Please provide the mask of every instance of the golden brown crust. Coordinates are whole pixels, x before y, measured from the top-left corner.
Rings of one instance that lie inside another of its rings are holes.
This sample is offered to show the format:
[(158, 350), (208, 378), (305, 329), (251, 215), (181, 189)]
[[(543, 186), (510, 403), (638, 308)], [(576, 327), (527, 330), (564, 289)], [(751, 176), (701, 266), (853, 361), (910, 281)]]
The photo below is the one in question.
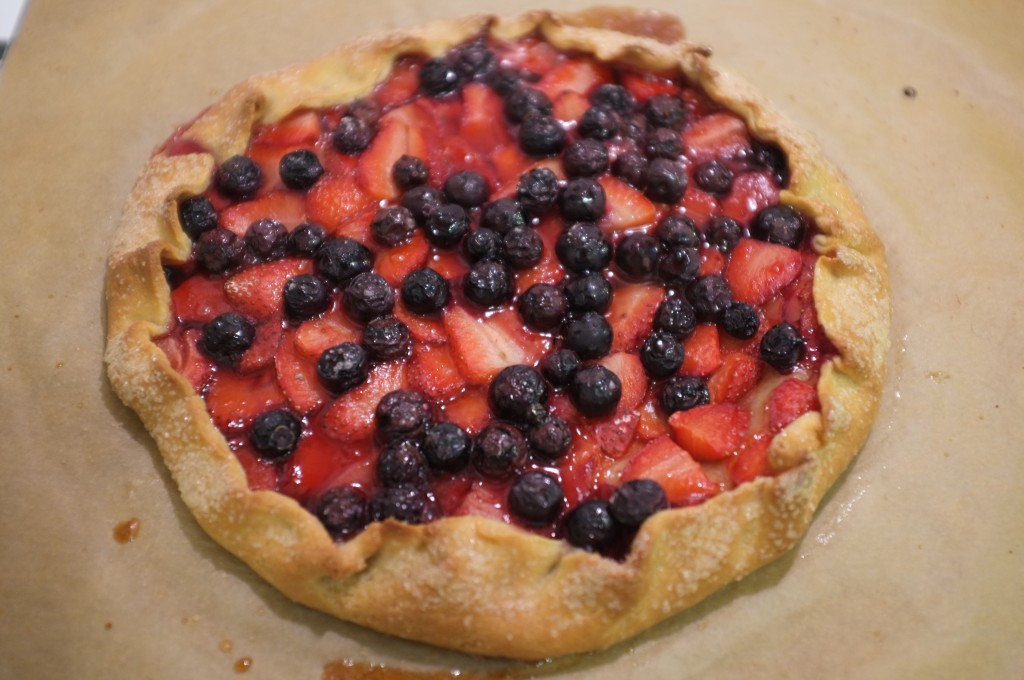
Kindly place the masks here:
[[(360, 41), (305, 65), (254, 78), (234, 88), (183, 133), (211, 153), (169, 157), (157, 154), (147, 165), (128, 201), (111, 254), (107, 271), (108, 373), (116, 393), (137, 413), (158, 444), (188, 506), (207, 533), (287, 595), (307, 605), (383, 632), (478, 654), (537, 659), (605, 647), (633, 635), (776, 558), (794, 546), (808, 526), (818, 502), (863, 444), (877, 408), (884, 374), (889, 328), (889, 293), (882, 246), (839, 174), (813, 144), (776, 115), (748, 86), (712, 67), (706, 48), (683, 41), (679, 22), (663, 16), (654, 39), (631, 34), (660, 23), (649, 13), (603, 8), (570, 16), (536, 11), (510, 20), (481, 16), (431, 24), (416, 30)], [(217, 162), (244, 150), (254, 123), (277, 121), (298, 108), (335, 104), (366, 95), (404, 53), (438, 54), (485, 29), (505, 39), (539, 30), (555, 47), (591, 53), (601, 59), (656, 70), (677, 69), (746, 120), (756, 138), (777, 142), (789, 155), (793, 177), (781, 200), (797, 207), (819, 226), (814, 294), (821, 323), (840, 355), (823, 369), (818, 386), (823, 412), (798, 419), (773, 443), (769, 458), (780, 475), (744, 484), (701, 505), (658, 513), (642, 527), (625, 562), (608, 559), (483, 518), (459, 517), (414, 527), (390, 521), (374, 524), (350, 542), (335, 545), (318, 521), (291, 499), (273, 492), (250, 492), (240, 465), (208, 416), (203, 401), (152, 341), (170, 325), (169, 292), (160, 265), (187, 257), (189, 245), (173, 209), (179, 198), (203, 192)]]

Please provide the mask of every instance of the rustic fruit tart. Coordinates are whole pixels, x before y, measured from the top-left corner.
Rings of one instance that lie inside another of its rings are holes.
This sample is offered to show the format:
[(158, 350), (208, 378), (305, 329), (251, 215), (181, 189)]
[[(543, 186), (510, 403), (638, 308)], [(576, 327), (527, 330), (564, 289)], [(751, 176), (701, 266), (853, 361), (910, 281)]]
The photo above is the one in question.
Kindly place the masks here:
[(679, 24), (657, 14), (603, 9), (570, 16), (535, 13), (513, 19), (469, 18), (357, 43), (318, 61), (244, 83), (168, 140), (150, 161), (128, 203), (108, 269), (109, 371), (114, 388), (151, 430), (189, 506), (207, 531), (293, 599), (379, 630), (474, 653), (533, 659), (599, 648), (628, 637), (783, 553), (799, 539), (821, 497), (862, 444), (877, 407), (888, 339), (888, 292), (881, 246), (835, 170), (745, 87), (711, 67), (706, 49), (682, 40)]

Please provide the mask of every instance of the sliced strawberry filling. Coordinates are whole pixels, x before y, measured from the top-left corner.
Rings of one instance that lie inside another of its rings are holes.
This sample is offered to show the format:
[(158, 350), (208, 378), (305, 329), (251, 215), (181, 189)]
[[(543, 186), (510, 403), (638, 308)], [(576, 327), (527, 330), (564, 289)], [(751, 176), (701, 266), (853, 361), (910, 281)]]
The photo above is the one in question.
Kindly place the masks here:
[[(179, 216), (195, 247), (189, 262), (168, 266), (175, 326), (156, 342), (199, 393), (238, 457), (253, 489), (274, 489), (302, 502), (338, 540), (346, 540), (373, 521), (389, 518), (415, 523), (465, 513), (495, 518), (586, 548), (619, 555), (645, 517), (665, 507), (693, 505), (772, 471), (766, 452), (773, 436), (808, 411), (819, 409), (816, 386), (821, 364), (836, 353), (817, 323), (811, 286), (816, 257), (809, 245), (815, 225), (778, 199), (789, 172), (780, 148), (754, 139), (741, 119), (719, 107), (690, 83), (564, 55), (534, 36), (515, 42), (473, 40), (436, 59), (407, 56), (366, 99), (330, 109), (298, 111), (279, 123), (256, 126), (249, 151), (220, 165), (207, 193), (181, 201)], [(163, 148), (168, 153), (195, 152), (180, 133)]]

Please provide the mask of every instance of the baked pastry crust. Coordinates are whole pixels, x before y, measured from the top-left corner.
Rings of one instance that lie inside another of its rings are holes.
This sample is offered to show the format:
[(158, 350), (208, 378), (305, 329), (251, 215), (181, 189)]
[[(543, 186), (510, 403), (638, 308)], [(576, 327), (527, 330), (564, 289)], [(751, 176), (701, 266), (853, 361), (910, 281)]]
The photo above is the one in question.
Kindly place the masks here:
[[(602, 648), (632, 636), (784, 554), (803, 536), (819, 502), (865, 441), (879, 404), (889, 340), (890, 302), (883, 247), (841, 176), (812, 141), (774, 112), (748, 85), (712, 66), (707, 48), (683, 40), (679, 22), (660, 14), (601, 7), (576, 14), (533, 12), (511, 19), (477, 16), (430, 24), (417, 29), (359, 41), (302, 65), (253, 78), (233, 88), (181, 133), (210, 152), (170, 156), (158, 152), (146, 165), (129, 198), (109, 257), (106, 285), (108, 336), (106, 359), (111, 386), (153, 435), (187, 505), (206, 532), (289, 597), (304, 604), (379, 631), (476, 654), (533, 660)], [(839, 354), (822, 367), (818, 388), (821, 411), (805, 414), (774, 439), (768, 457), (779, 474), (738, 486), (699, 505), (659, 512), (642, 525), (624, 561), (607, 558), (482, 517), (456, 517), (413, 526), (391, 520), (375, 523), (347, 543), (335, 543), (317, 519), (294, 500), (272, 491), (250, 491), (242, 468), (207, 413), (204, 401), (152, 340), (168, 331), (173, 321), (163, 264), (186, 261), (192, 244), (178, 223), (177, 200), (204, 192), (218, 163), (245, 150), (254, 124), (276, 122), (298, 108), (331, 106), (364, 96), (387, 75), (396, 59), (407, 54), (438, 55), (484, 31), (507, 40), (537, 31), (555, 47), (647, 70), (680, 72), (720, 103), (743, 118), (755, 138), (776, 143), (789, 155), (791, 178), (779, 201), (793, 205), (818, 226), (812, 246), (819, 255), (812, 287), (820, 323)]]

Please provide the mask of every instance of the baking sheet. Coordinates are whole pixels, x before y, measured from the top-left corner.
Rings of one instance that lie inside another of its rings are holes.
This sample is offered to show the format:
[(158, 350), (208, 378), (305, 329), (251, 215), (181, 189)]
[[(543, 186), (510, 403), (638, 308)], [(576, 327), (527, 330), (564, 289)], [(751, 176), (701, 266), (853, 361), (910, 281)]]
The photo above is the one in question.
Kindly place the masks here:
[[(307, 2), (32, 0), (0, 73), (0, 182), (3, 190), (0, 285), (0, 678), (214, 678), (321, 678), (336, 661), (383, 664), (392, 669), (566, 678), (1007, 678), (1024, 676), (1024, 454), (1021, 443), (1024, 387), (1024, 190), (1024, 44), (1018, 39), (1024, 8), (1019, 2), (960, 3), (861, 1), (747, 3), (732, 1), (650, 2), (651, 6), (682, 14), (691, 38), (714, 45), (719, 63), (753, 81), (782, 110), (814, 134), (847, 176), (888, 248), (895, 309), (892, 363), (879, 421), (863, 452), (829, 495), (802, 543), (782, 560), (641, 637), (604, 652), (537, 666), (476, 659), (382, 636), (293, 605), (207, 538), (192, 521), (140, 422), (112, 395), (102, 372), (104, 257), (123, 201), (151, 149), (233, 84), (254, 73), (307, 59), (363, 34), (476, 11), (517, 13), (528, 5), (512, 0), (421, 2), (316, 0)], [(114, 528), (133, 518), (139, 522), (135, 541), (118, 543)]]

